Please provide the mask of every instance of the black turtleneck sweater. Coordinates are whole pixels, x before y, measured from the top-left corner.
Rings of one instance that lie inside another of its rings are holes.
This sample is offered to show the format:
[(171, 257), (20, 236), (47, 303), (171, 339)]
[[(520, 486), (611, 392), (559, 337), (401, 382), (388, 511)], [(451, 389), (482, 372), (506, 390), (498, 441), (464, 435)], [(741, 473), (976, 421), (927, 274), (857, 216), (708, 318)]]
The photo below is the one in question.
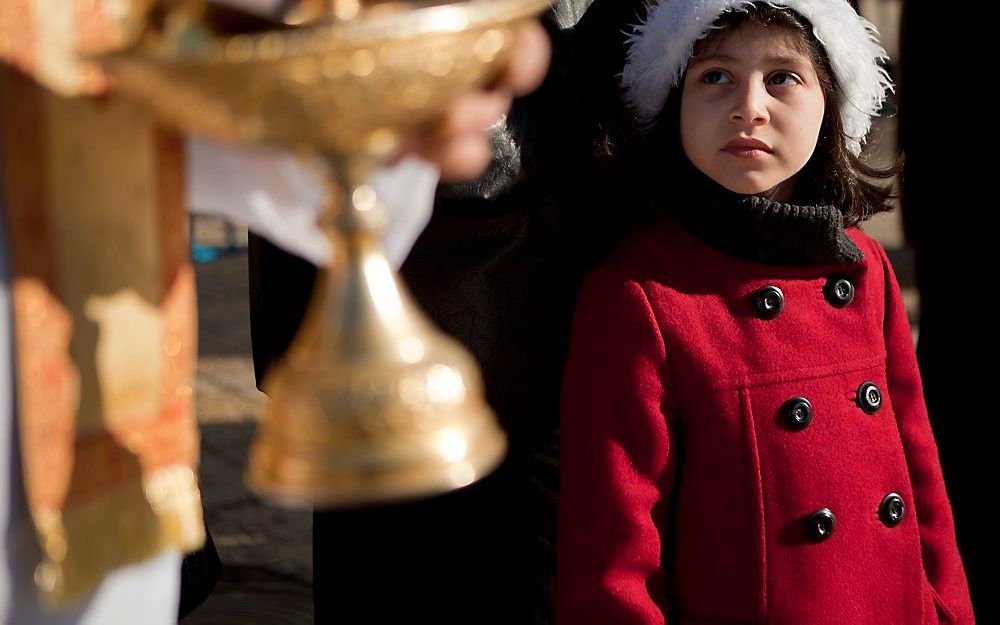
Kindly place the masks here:
[(845, 232), (843, 214), (835, 204), (802, 204), (778, 202), (761, 196), (736, 193), (727, 189), (695, 170), (695, 177), (684, 195), (685, 200), (669, 203), (660, 201), (657, 213), (674, 221), (707, 244), (735, 257), (775, 265), (851, 264), (863, 260), (863, 254)]

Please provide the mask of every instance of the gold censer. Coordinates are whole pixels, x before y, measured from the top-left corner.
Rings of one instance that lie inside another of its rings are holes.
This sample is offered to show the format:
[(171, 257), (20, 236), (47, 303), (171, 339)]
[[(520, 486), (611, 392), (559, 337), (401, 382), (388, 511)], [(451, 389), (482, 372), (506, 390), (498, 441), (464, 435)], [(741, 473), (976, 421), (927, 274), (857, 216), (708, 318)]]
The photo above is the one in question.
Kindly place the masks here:
[(463, 346), (433, 327), (400, 283), (381, 249), (380, 236), (388, 214), (366, 181), (371, 170), (394, 155), (409, 132), (430, 119), (463, 92), (489, 83), (504, 69), (519, 21), (533, 18), (549, 4), (546, 0), (467, 0), (447, 3), (381, 2), (370, 5), (352, 0), (303, 2), (284, 24), (265, 25), (257, 32), (220, 33), (209, 28), (212, 18), (231, 26), (232, 15), (219, 19), (198, 2), (174, 2), (158, 6), (160, 28), (148, 28), (133, 49), (100, 59), (122, 90), (146, 101), (165, 118), (187, 130), (230, 141), (279, 145), (316, 155), (329, 165), (329, 205), (319, 220), (335, 251), (330, 265), (319, 273), (310, 309), (282, 364), (263, 382), (270, 400), (251, 452), (247, 480), (252, 490), (282, 504), (324, 507), (407, 499), (462, 487), (484, 476), (502, 460), (507, 441), (485, 399), (478, 367)]

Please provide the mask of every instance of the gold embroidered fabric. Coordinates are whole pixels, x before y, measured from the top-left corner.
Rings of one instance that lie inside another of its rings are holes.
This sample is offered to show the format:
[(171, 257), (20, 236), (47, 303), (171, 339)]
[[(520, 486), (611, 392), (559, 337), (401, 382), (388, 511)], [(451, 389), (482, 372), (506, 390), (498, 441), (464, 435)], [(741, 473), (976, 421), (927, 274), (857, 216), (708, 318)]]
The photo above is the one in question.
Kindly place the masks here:
[(77, 49), (117, 46), (122, 36), (114, 10), (130, 3), (111, 0), (3, 0), (0, 4), (0, 187), (6, 209), (12, 254), (18, 407), (26, 494), (44, 556), (36, 571), (36, 583), (47, 601), (58, 604), (87, 593), (112, 569), (143, 560), (167, 548), (196, 549), (205, 539), (197, 481), (198, 435), (194, 416), (193, 380), (197, 348), (194, 274), (188, 258), (183, 193), (183, 140), (159, 127), (142, 108), (114, 97), (77, 97), (104, 91), (104, 77), (77, 59)]

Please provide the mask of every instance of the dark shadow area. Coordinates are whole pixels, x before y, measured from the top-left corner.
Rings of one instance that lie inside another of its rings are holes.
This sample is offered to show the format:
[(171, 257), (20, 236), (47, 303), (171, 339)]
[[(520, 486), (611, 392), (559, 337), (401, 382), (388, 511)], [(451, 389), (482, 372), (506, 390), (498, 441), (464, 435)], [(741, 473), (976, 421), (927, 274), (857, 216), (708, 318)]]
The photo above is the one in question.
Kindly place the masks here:
[(245, 567), (228, 565), (222, 577), (211, 596), (204, 603), (188, 616), (180, 621), (181, 625), (313, 625), (312, 591), (309, 584), (296, 578), (253, 567)]
[(245, 421), (201, 423), (202, 447), (200, 481), (206, 521), (223, 565), (222, 576), (203, 603), (181, 620), (182, 625), (203, 624), (279, 625), (313, 623), (311, 543), (312, 517), (309, 511), (276, 507), (258, 498), (246, 488), (243, 478), (257, 424), (248, 414)]

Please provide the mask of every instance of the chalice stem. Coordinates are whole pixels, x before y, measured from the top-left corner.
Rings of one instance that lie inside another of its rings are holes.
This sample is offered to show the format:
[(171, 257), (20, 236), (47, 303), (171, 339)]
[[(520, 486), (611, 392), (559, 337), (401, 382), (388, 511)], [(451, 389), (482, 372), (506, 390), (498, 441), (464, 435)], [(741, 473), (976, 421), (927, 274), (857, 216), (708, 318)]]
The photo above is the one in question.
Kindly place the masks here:
[(460, 344), (438, 331), (412, 300), (383, 253), (380, 235), (387, 222), (388, 213), (366, 181), (377, 158), (362, 154), (330, 159), (328, 207), (318, 219), (332, 246), (331, 262), (319, 272), (310, 308), (282, 366), (264, 382), (271, 401), (250, 459), (249, 478), (253, 490), (289, 505), (338, 506), (417, 497), (462, 487), (498, 465), (506, 449), (506, 438), (483, 400), (482, 382), (474, 361)]

